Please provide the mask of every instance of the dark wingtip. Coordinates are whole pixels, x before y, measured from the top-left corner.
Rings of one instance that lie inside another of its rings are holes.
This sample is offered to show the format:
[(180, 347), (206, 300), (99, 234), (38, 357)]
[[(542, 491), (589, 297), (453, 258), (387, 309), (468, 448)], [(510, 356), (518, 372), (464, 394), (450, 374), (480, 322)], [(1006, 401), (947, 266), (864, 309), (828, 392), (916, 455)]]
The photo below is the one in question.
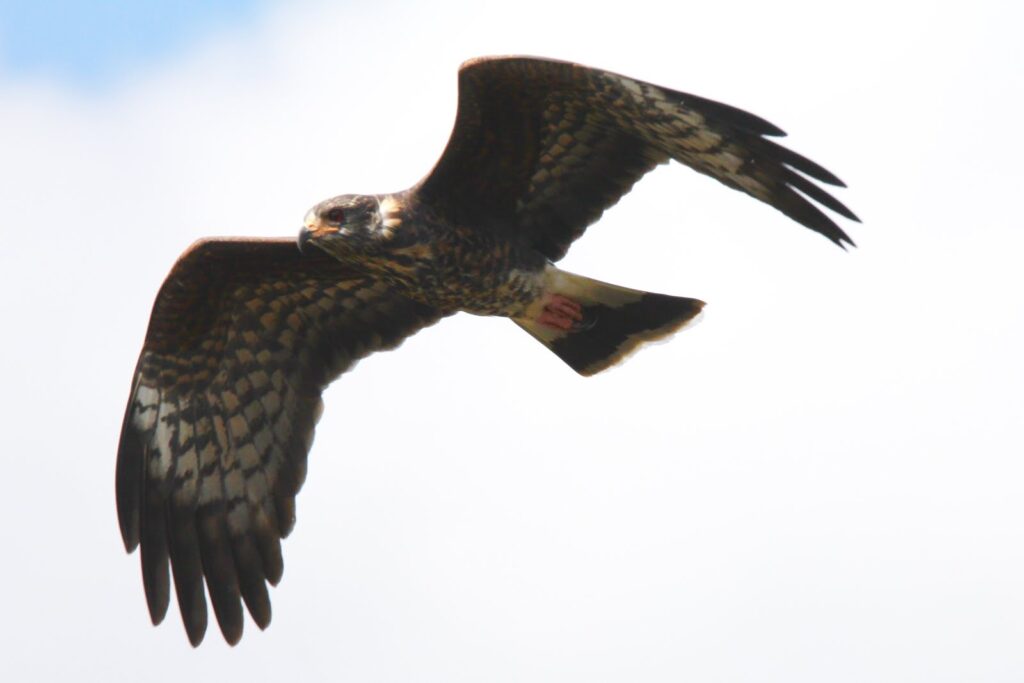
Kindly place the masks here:
[(246, 605), (254, 622), (261, 631), (266, 629), (270, 625), (272, 617), (272, 610), (265, 584), (261, 579), (260, 582), (261, 592), (257, 592), (255, 597), (251, 594), (245, 597)]
[(729, 125), (737, 129), (758, 135), (773, 137), (783, 137), (787, 135), (783, 129), (761, 117), (739, 108), (720, 102), (685, 93), (677, 93), (681, 98), (684, 105), (695, 105), (697, 110), (719, 122)]
[(761, 144), (765, 146), (770, 155), (783, 164), (821, 182), (834, 186), (846, 188), (846, 184), (834, 174), (817, 163), (798, 153), (771, 140), (762, 140)]
[(183, 612), (183, 621), (188, 638), (193, 647), (197, 647), (203, 640), (207, 629), (208, 623), (207, 612), (205, 608), (205, 599), (201, 609), (197, 608), (190, 609), (187, 614)]
[(197, 648), (202, 642), (205, 635), (206, 626), (205, 621), (201, 627), (190, 627), (189, 622), (186, 622), (186, 631), (190, 644), (193, 648)]
[(821, 234), (833, 244), (837, 246), (845, 252), (849, 252), (850, 248), (855, 248), (857, 246), (849, 236), (843, 231), (837, 227), (833, 230), (826, 232), (816, 227), (801, 223), (812, 230)]
[(856, 248), (856, 245), (852, 239), (841, 229), (835, 226), (835, 231), (832, 233), (822, 233), (831, 241), (845, 251), (849, 251), (849, 248)]
[(150, 618), (154, 625), (160, 624), (166, 616), (170, 599), (168, 556), (166, 528), (164, 521), (162, 501), (153, 495), (146, 503), (144, 524), (141, 529), (140, 560), (143, 578), (143, 586)]
[(847, 244), (854, 246), (853, 241), (841, 227), (817, 206), (811, 202), (811, 198), (821, 201), (817, 194), (828, 196), (819, 188), (810, 184), (806, 179), (800, 179), (811, 187), (812, 191), (808, 193), (803, 193), (807, 188), (787, 184), (783, 192), (775, 194), (770, 202), (773, 206), (803, 226), (821, 234), (845, 250)]
[(261, 533), (257, 535), (257, 542), (263, 565), (263, 573), (268, 583), (273, 586), (277, 586), (283, 575), (283, 559), (280, 544), (280, 539), (275, 535), (268, 533)]
[(234, 547), (236, 559), (235, 565), (238, 572), (238, 582), (241, 596), (253, 620), (262, 631), (269, 625), (271, 618), (271, 606), (261, 558), (253, 536), (248, 534), (237, 539)]
[(244, 629), (244, 621), (241, 609), (241, 604), (237, 594), (233, 596), (233, 603), (230, 598), (226, 600), (223, 595), (215, 600), (212, 595), (217, 591), (214, 588), (211, 592), (211, 600), (213, 603), (215, 615), (221, 632), (226, 642), (232, 646), (236, 645), (242, 637)]
[(271, 622), (271, 613), (269, 605), (265, 613), (258, 616), (250, 612), (256, 624), (261, 631), (266, 630), (269, 626)]
[(243, 629), (242, 622), (239, 622), (237, 627), (232, 626), (231, 628), (227, 628), (224, 624), (221, 624), (221, 630), (224, 638), (228, 645), (232, 647), (236, 646), (240, 640), (243, 634)]
[[(206, 606), (201, 583), (196, 594), (195, 586), (180, 586), (185, 590), (186, 594), (191, 593), (188, 600), (182, 600), (179, 593), (179, 605), (184, 626), (190, 643), (193, 647), (197, 647), (203, 641), (208, 625), (208, 619)], [(176, 581), (175, 590), (179, 591), (179, 586)]]
[(257, 585), (251, 589), (242, 594), (251, 617), (260, 630), (264, 630), (270, 625), (272, 618), (272, 609), (266, 584), (262, 578), (260, 578)]
[(133, 553), (139, 547), (139, 526), (137, 512), (130, 521), (127, 521), (127, 516), (122, 517), (119, 521), (120, 532), (123, 545), (127, 554)]
[(127, 554), (131, 554), (137, 549), (138, 545), (138, 538), (129, 538), (122, 528), (122, 539), (125, 550)]
[(147, 603), (150, 619), (153, 626), (157, 626), (161, 624), (165, 617), (169, 606), (169, 598), (164, 600), (152, 600)]
[(145, 456), (144, 448), (139, 436), (130, 423), (135, 391), (134, 385), (129, 399), (119, 441), (115, 470), (115, 499), (120, 533), (126, 552), (131, 553), (138, 547), (140, 539), (141, 496), (143, 471), (142, 463)]
[(802, 194), (834, 212), (853, 221), (860, 222), (856, 215), (843, 203), (805, 177), (787, 168), (785, 174), (786, 181), (790, 188)]

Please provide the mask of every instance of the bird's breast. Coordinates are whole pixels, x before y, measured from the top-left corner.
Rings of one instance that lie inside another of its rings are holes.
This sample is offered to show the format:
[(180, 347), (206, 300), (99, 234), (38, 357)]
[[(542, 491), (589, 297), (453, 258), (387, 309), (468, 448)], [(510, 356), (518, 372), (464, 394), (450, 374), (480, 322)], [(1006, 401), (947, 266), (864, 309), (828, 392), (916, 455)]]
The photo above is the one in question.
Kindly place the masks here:
[(481, 231), (445, 228), (419, 232), (425, 237), (390, 249), (386, 258), (389, 277), (406, 288), (408, 295), (447, 312), (465, 311), (475, 314), (513, 316), (523, 311), (539, 294), (543, 286), (543, 257), (519, 249), (512, 243)]

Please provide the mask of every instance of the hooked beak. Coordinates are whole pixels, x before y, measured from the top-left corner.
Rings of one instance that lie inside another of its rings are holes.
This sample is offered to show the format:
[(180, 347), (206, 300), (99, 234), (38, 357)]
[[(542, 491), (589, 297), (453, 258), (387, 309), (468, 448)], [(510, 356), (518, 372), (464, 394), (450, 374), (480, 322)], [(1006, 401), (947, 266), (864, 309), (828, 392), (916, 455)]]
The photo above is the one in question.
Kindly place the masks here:
[(301, 253), (305, 254), (310, 243), (326, 235), (339, 232), (339, 228), (323, 225), (317, 220), (311, 216), (307, 216), (305, 223), (299, 232), (297, 240), (298, 249)]
[(305, 226), (300, 229), (297, 240), (298, 249), (302, 253), (307, 255), (310, 243), (328, 234), (339, 232), (337, 228), (321, 228), (312, 230)]

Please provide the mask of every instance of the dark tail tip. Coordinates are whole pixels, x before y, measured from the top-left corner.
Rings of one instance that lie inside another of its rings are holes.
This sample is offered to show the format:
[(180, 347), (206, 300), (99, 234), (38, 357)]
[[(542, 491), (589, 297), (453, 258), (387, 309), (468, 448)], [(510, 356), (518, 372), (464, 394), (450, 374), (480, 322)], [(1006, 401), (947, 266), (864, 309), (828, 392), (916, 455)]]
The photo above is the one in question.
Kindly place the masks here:
[(704, 307), (704, 302), (696, 299), (643, 292), (635, 301), (614, 305), (599, 303), (583, 306), (584, 325), (548, 341), (531, 329), (532, 324), (519, 323), (579, 374), (589, 376), (602, 371), (623, 360), (645, 343), (665, 338), (694, 322)]

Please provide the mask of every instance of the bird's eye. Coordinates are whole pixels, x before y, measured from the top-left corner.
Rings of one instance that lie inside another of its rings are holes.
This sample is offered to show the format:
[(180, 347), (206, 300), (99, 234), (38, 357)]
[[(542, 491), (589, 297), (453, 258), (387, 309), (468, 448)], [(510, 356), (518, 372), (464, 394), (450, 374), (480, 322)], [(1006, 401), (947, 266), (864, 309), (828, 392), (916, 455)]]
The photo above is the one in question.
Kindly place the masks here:
[(340, 207), (334, 207), (323, 213), (323, 218), (329, 222), (340, 224), (344, 222), (344, 210)]

